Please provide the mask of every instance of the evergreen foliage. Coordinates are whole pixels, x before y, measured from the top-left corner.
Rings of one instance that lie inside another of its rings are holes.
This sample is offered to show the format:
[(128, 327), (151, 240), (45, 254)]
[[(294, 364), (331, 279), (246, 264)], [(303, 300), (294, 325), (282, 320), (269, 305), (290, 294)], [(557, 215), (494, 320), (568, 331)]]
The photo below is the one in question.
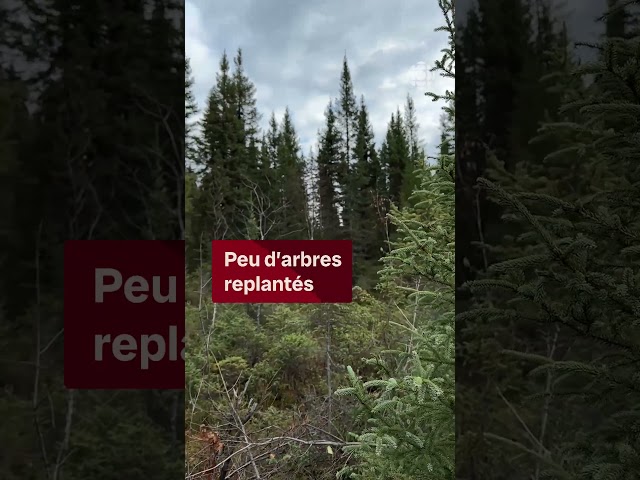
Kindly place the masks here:
[[(377, 148), (366, 100), (357, 97), (345, 56), (336, 98), (330, 101), (313, 151), (303, 156), (294, 123), (296, 113), (286, 109), (282, 119), (272, 114), (263, 132), (238, 119), (238, 74), (224, 56), (197, 137), (199, 169), (189, 179), (187, 204), (193, 213), (187, 236), (189, 255), (187, 299), (186, 418), (188, 476), (211, 472), (229, 477), (237, 473), (275, 479), (295, 478), (320, 480), (340, 478), (452, 478), (454, 389), (453, 366), (453, 168), (452, 95), (444, 97), (449, 119), (443, 135), (442, 155), (429, 165), (421, 143), (413, 100), (408, 96), (404, 111), (393, 111), (386, 143)], [(235, 306), (211, 304), (208, 291), (210, 258), (206, 241), (225, 238), (264, 239), (352, 239), (354, 258), (354, 303), (339, 305), (257, 305)], [(243, 80), (247, 110), (254, 113), (254, 90)], [(453, 12), (452, 4), (442, 3), (449, 19)], [(352, 439), (348, 432), (361, 432)]]
[[(637, 295), (638, 263), (632, 252), (638, 251), (638, 213), (637, 121), (639, 77), (638, 32), (620, 22), (633, 11), (622, 2), (609, 2), (610, 14), (606, 18), (605, 39), (596, 47), (600, 53), (595, 61), (578, 65), (566, 54), (566, 30), (563, 25), (554, 25), (548, 9), (542, 9), (534, 44), (540, 62), (543, 52), (546, 63), (530, 68), (519, 83), (521, 89), (549, 88), (547, 111), (528, 119), (518, 118), (521, 99), (514, 102), (514, 137), (498, 132), (498, 139), (515, 138), (509, 147), (489, 149), (484, 177), (478, 181), (496, 210), (503, 213), (503, 222), (485, 225), (486, 268), (479, 268), (468, 286), (473, 293), (470, 304), (458, 315), (459, 351), (482, 370), (461, 380), (460, 434), (459, 456), (469, 460), (460, 464), (458, 474), (466, 478), (636, 478), (638, 473), (637, 410), (640, 400), (637, 391)], [(520, 56), (530, 62), (537, 58), (521, 51)], [(478, 419), (478, 407), (490, 413)]]
[(323, 239), (336, 239), (341, 237), (341, 222), (339, 214), (339, 175), (340, 171), (339, 142), (339, 136), (336, 126), (336, 118), (333, 105), (329, 104), (326, 111), (326, 127), (321, 137), (317, 159), (318, 177), (319, 224)]
[[(384, 376), (363, 382), (349, 366), (348, 373), (351, 386), (340, 390), (335, 394), (355, 397), (361, 405), (361, 415), (367, 419), (367, 428), (356, 436), (359, 444), (349, 447), (361, 460), (360, 468), (347, 467), (339, 473), (339, 478), (426, 478), (453, 479), (455, 381), (454, 368), (454, 250), (455, 244), (454, 221), (454, 194), (455, 176), (452, 127), (443, 132), (442, 153), (433, 167), (423, 166), (417, 173), (419, 185), (411, 197), (413, 205), (400, 210), (394, 209), (390, 217), (398, 229), (398, 239), (387, 256), (381, 278), (383, 287), (396, 294), (396, 303), (408, 311), (413, 307), (413, 317), (395, 325), (410, 332), (410, 341), (401, 350), (391, 351), (369, 361)], [(443, 52), (443, 60), (432, 69), (449, 78), (454, 75), (453, 26), (442, 28), (450, 35), (450, 44)], [(432, 94), (433, 100), (445, 100), (449, 126), (454, 124), (453, 94), (448, 92), (443, 95)], [(440, 4), (447, 21), (453, 22), (454, 4), (444, 0)]]
[(93, 2), (49, 0), (38, 2), (12, 2), (1, 7), (0, 34), (2, 41), (0, 83), (0, 257), (0, 329), (1, 339), (0, 378), (0, 408), (3, 418), (0, 428), (0, 476), (6, 480), (151, 478), (178, 479), (183, 471), (183, 409), (180, 391), (123, 392), (68, 390), (63, 386), (63, 247), (65, 240), (179, 239), (183, 237), (184, 121), (182, 90), (184, 63), (184, 32), (171, 21), (179, 7), (168, 1), (138, 2)]
[[(186, 152), (192, 160), (197, 187), (189, 193), (187, 201), (192, 211), (187, 242), (188, 264), (193, 268), (208, 258), (208, 245), (204, 238), (317, 239), (351, 239), (354, 243), (354, 284), (370, 289), (376, 284), (376, 273), (381, 266), (380, 259), (389, 247), (388, 242), (394, 236), (386, 217), (392, 204), (400, 208), (408, 202), (416, 183), (414, 171), (425, 163), (425, 153), (418, 137), (418, 124), (412, 99), (408, 96), (404, 113), (398, 110), (392, 114), (386, 141), (377, 149), (364, 97), (357, 103), (348, 63), (345, 56), (339, 84), (339, 97), (328, 104), (325, 114), (325, 125), (318, 134), (317, 153), (312, 157), (302, 155), (291, 111), (287, 108), (281, 120), (272, 114), (265, 132), (261, 132), (258, 126), (260, 115), (256, 108), (255, 88), (245, 73), (242, 52), (238, 50), (232, 66), (226, 53), (221, 58), (215, 84), (211, 90), (197, 130), (190, 125)], [(186, 115), (189, 120), (195, 114), (189, 72), (185, 75)]]

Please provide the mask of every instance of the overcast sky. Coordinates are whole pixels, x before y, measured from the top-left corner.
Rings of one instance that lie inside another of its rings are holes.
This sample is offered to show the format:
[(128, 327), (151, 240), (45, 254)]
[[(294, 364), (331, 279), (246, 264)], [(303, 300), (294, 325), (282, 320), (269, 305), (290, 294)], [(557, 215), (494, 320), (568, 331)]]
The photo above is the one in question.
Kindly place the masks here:
[(222, 52), (233, 56), (238, 47), (242, 47), (246, 72), (256, 86), (258, 106), (264, 128), (273, 110), (280, 119), (285, 107), (289, 106), (305, 153), (316, 141), (318, 129), (323, 126), (325, 109), (330, 98), (337, 97), (343, 56), (347, 55), (357, 97), (364, 94), (377, 142), (384, 136), (391, 113), (403, 106), (408, 93), (414, 97), (422, 139), (429, 152), (434, 152), (439, 136), (440, 105), (423, 96), (425, 91), (443, 92), (446, 87), (453, 88), (453, 84), (428, 71), (447, 41), (446, 33), (432, 31), (443, 22), (436, 0), (316, 0), (312, 2), (296, 0), (186, 0), (186, 52), (190, 59), (195, 81), (194, 91), (198, 104), (202, 107), (213, 84)]

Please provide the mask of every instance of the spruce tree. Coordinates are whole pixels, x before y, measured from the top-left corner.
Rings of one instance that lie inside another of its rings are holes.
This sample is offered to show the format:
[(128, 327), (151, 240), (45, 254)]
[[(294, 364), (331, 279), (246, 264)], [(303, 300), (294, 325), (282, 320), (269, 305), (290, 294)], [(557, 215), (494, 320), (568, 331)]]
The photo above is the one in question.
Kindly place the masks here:
[[(421, 186), (413, 192), (414, 205), (400, 209), (394, 208), (391, 217), (397, 228), (397, 239), (390, 254), (385, 259), (386, 266), (382, 273), (382, 284), (403, 308), (413, 305), (416, 316), (397, 327), (408, 331), (407, 345), (388, 356), (372, 359), (371, 364), (380, 367), (381, 378), (367, 381), (359, 378), (350, 366), (348, 372), (351, 385), (336, 392), (338, 396), (354, 397), (362, 407), (361, 414), (367, 421), (365, 431), (356, 435), (359, 445), (347, 448), (360, 460), (359, 464), (346, 467), (338, 474), (339, 478), (430, 478), (448, 480), (454, 479), (454, 414), (455, 392), (454, 357), (454, 238), (454, 198), (455, 176), (452, 130), (447, 129), (443, 150), (450, 150), (451, 154), (438, 156), (435, 167), (424, 166), (419, 172)], [(443, 28), (450, 34), (450, 45), (443, 51), (445, 60), (433, 68), (448, 76), (453, 76), (453, 3), (443, 0), (439, 3), (447, 18), (449, 27)], [(443, 96), (436, 94), (435, 98), (447, 101), (445, 108), (453, 123), (453, 94), (448, 92)]]
[(279, 136), (279, 128), (273, 112), (269, 121), (267, 132), (263, 134), (256, 151), (257, 159), (255, 169), (247, 185), (251, 191), (252, 221), (253, 229), (249, 234), (249, 238), (266, 240), (276, 238), (277, 234), (278, 214), (281, 202), (281, 193), (279, 189), (278, 172), (276, 167)]
[(358, 126), (358, 108), (346, 55), (344, 56), (338, 98), (334, 103), (337, 129), (340, 137), (340, 156), (339, 169), (337, 173), (341, 210), (341, 216), (345, 230), (349, 235), (353, 230), (352, 213), (354, 201), (353, 175), (354, 151)]
[(399, 207), (404, 205), (410, 192), (406, 191), (407, 183), (407, 173), (409, 169), (409, 157), (410, 149), (407, 138), (402, 116), (398, 110), (391, 115), (391, 119), (388, 125), (386, 136), (381, 148), (380, 155), (381, 161), (385, 167), (388, 178), (388, 193), (390, 202)]
[(417, 121), (414, 102), (410, 95), (407, 95), (406, 103), (404, 109), (404, 120), (403, 124), (405, 131), (405, 136), (408, 147), (408, 155), (405, 168), (403, 187), (403, 198), (409, 198), (419, 182), (415, 173), (416, 169), (421, 168), (426, 160), (425, 153), (418, 140), (419, 126)]
[(256, 107), (256, 91), (254, 85), (247, 76), (244, 70), (242, 51), (239, 48), (233, 61), (235, 67), (233, 76), (234, 94), (233, 100), (237, 118), (239, 122), (238, 135), (239, 133), (238, 143), (244, 145), (246, 150), (243, 152), (248, 157), (243, 160), (247, 165), (250, 174), (252, 169), (255, 165), (257, 153), (255, 149), (258, 142), (256, 142), (259, 129), (258, 125), (260, 117)]
[(232, 73), (226, 52), (222, 57), (215, 85), (210, 92), (206, 109), (203, 115), (201, 127), (202, 135), (202, 145), (199, 160), (203, 167), (201, 197), (199, 201), (199, 214), (206, 218), (205, 231), (217, 238), (247, 238), (250, 227), (255, 221), (252, 205), (256, 185), (259, 181), (258, 113), (255, 104), (255, 88), (244, 72), (242, 53), (239, 49), (234, 59), (235, 69)]
[(339, 176), (341, 168), (340, 145), (340, 138), (333, 103), (330, 103), (325, 111), (326, 123), (323, 133), (321, 133), (317, 158), (318, 172), (318, 186), (320, 237), (326, 239), (338, 239), (342, 237), (342, 231), (339, 214)]
[(235, 167), (234, 156), (237, 149), (234, 143), (233, 127), (234, 119), (231, 109), (233, 95), (230, 74), (230, 65), (225, 52), (220, 60), (219, 71), (216, 76), (216, 83), (209, 93), (206, 106), (201, 121), (201, 150), (197, 160), (202, 172), (202, 183), (201, 194), (198, 199), (197, 214), (203, 218), (203, 232), (209, 232), (217, 239), (238, 237), (237, 228), (226, 223), (231, 213), (235, 210), (234, 205), (228, 203), (236, 201), (235, 195), (228, 201), (229, 193), (232, 189), (233, 181), (239, 181), (238, 175), (231, 175), (231, 169)]
[(304, 161), (300, 149), (299, 141), (294, 127), (289, 109), (287, 107), (282, 121), (278, 139), (276, 168), (277, 182), (277, 188), (280, 194), (278, 221), (278, 239), (305, 239), (307, 232), (307, 211), (308, 205), (304, 177)]
[(354, 151), (354, 162), (350, 179), (350, 194), (352, 199), (351, 212), (351, 238), (353, 242), (354, 283), (371, 277), (372, 269), (378, 269), (378, 261), (382, 256), (382, 251), (385, 241), (382, 221), (387, 212), (381, 210), (384, 205), (378, 187), (382, 179), (382, 172), (375, 145), (373, 132), (364, 98), (361, 97), (359, 108), (357, 130)]

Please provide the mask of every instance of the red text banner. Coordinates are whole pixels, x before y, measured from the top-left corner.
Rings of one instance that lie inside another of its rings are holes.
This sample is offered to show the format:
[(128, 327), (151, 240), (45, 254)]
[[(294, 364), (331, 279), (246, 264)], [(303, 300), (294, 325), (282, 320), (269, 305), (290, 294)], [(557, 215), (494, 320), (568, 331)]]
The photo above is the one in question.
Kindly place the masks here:
[(185, 280), (184, 241), (92, 241), (69, 241), (65, 243), (64, 274), (64, 314), (65, 318), (64, 367), (65, 384), (67, 388), (94, 389), (184, 389), (184, 314)]
[(212, 241), (212, 300), (216, 303), (347, 303), (352, 301), (352, 243), (348, 240), (277, 240), (273, 241), (233, 240)]

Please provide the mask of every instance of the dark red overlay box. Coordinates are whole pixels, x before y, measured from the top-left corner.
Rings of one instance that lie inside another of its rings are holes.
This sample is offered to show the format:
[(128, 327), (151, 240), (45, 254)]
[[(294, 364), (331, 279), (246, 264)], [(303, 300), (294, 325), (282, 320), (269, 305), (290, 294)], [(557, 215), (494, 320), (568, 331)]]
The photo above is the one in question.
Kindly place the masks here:
[(212, 242), (212, 300), (217, 303), (347, 303), (352, 301), (352, 242), (348, 240), (276, 240), (272, 241), (234, 240), (218, 240)]
[(67, 388), (94, 389), (184, 389), (184, 333), (185, 260), (183, 241), (92, 241), (69, 241), (65, 243), (64, 272), (64, 321), (65, 325), (64, 362), (64, 380)]

